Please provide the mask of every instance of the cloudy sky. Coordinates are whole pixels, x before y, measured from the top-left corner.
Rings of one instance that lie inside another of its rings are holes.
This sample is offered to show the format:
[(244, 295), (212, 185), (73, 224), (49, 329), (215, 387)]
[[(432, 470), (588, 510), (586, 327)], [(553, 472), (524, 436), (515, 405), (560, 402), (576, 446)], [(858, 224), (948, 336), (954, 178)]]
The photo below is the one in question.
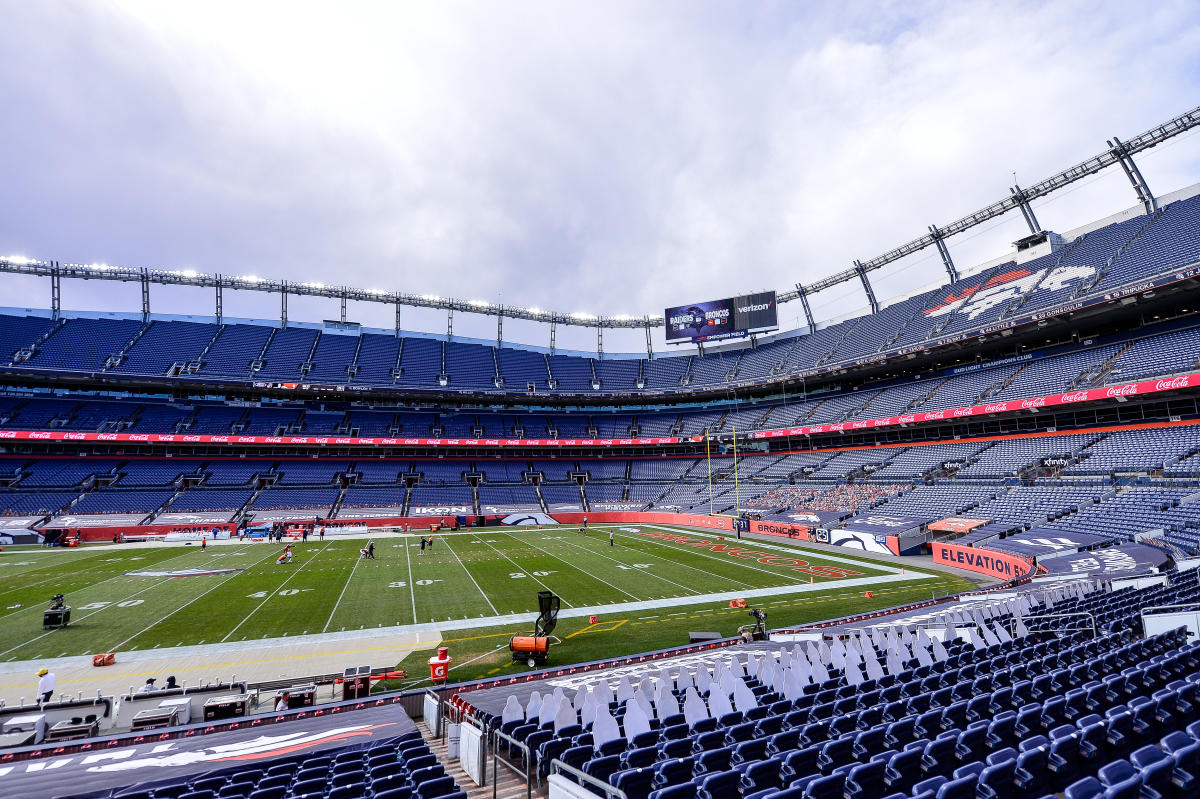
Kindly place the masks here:
[[(665, 305), (811, 281), (890, 248), (1005, 195), (1014, 178), (1029, 184), (1103, 149), (1105, 137), (1133, 135), (1200, 103), (1200, 9), (1190, 0), (1160, 2), (1134, 10), (1124, 3), (810, 2), (428, 2), (424, 3), (56, 2), (0, 1), (0, 178), (0, 252), (67, 261), (173, 268), (382, 288), (600, 314), (656, 314)], [(1035, 207), (1044, 227), (1064, 231), (1134, 204), (1125, 176), (1116, 170)], [(1200, 181), (1200, 136), (1188, 135), (1141, 158), (1150, 187), (1161, 194)], [(960, 268), (1003, 254), (1024, 228), (1017, 215), (950, 243)], [(67, 284), (65, 307), (135, 311), (140, 305), (135, 286)], [(942, 267), (928, 252), (874, 278), (881, 299), (935, 281)], [(212, 307), (207, 292), (156, 288), (155, 311), (202, 314)], [(47, 283), (6, 276), (4, 305), (47, 306)], [(860, 289), (846, 284), (816, 298), (818, 315), (831, 318), (863, 305)], [(271, 317), (278, 302), (252, 294), (226, 297), (226, 315)], [(337, 316), (334, 302), (293, 301), (291, 317), (315, 320)], [(352, 307), (352, 316), (366, 324), (391, 325), (390, 308)], [(545, 332), (509, 322), (505, 337), (544, 344)], [(442, 331), (445, 318), (413, 310), (405, 325)], [(494, 335), (493, 322), (457, 318), (455, 332)], [(586, 346), (594, 334), (559, 333), (559, 344)], [(637, 350), (641, 340), (612, 336), (605, 348)], [(794, 327), (799, 306), (781, 307), (783, 326)]]

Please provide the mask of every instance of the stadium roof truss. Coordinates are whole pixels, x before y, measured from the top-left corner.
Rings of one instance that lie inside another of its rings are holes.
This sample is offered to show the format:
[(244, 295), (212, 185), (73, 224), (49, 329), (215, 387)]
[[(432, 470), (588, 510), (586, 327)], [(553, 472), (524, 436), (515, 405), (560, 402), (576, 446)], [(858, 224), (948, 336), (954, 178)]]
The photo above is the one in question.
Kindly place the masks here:
[[(341, 300), (341, 321), (345, 323), (348, 300), (395, 305), (398, 336), (402, 306), (446, 310), (448, 336), (452, 335), (454, 311), (497, 317), (497, 342), (502, 342), (504, 317), (550, 324), (551, 350), (557, 325), (597, 328), (598, 349), (603, 350), (603, 328), (644, 328), (650, 352), (650, 330), (665, 324), (662, 315), (604, 316), (578, 312), (568, 313), (436, 296), (306, 282), (275, 281), (257, 277), (199, 273), (193, 270), (155, 269), (36, 260), (18, 256), (0, 256), (0, 271), (51, 278), (51, 312), (56, 318), (61, 311), (61, 279), (105, 280), (141, 283), (143, 317), (150, 315), (150, 285), (181, 285), (212, 288), (215, 292), (215, 317), (222, 320), (224, 289), (277, 293), (280, 297), (282, 323), (287, 324), (287, 296), (312, 296)], [(1148, 214), (1158, 205), (1132, 156), (1200, 125), (1200, 106), (1123, 142), (1115, 137), (1107, 141), (1107, 150), (1028, 187), (1013, 186), (1007, 197), (943, 226), (929, 225), (929, 233), (865, 261), (855, 260), (851, 268), (808, 284), (800, 284), (777, 295), (778, 302), (801, 301), (810, 330), (817, 326), (807, 296), (846, 282), (860, 280), (872, 311), (879, 307), (867, 274), (931, 246), (937, 248), (951, 282), (959, 278), (945, 240), (1014, 210), (1020, 210), (1032, 234), (1043, 233), (1029, 203), (1119, 163)]]

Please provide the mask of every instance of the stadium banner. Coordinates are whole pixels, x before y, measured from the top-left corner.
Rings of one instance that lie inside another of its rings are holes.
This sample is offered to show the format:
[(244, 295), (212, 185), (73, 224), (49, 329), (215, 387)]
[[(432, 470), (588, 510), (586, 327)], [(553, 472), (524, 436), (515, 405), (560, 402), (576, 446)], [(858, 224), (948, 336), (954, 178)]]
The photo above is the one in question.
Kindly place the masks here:
[[(922, 527), (928, 520), (924, 517), (884, 514), (869, 514), (855, 517), (845, 524), (845, 529), (856, 533), (860, 532), (872, 535), (894, 535), (901, 536), (912, 532)], [(838, 531), (832, 529), (831, 534)]]
[(878, 554), (890, 555), (895, 554), (888, 545), (887, 540), (890, 536), (885, 533), (876, 533), (865, 530), (859, 530), (844, 528), (836, 528), (828, 530), (828, 543), (835, 546)]
[[(171, 733), (147, 735), (123, 746), (110, 747), (110, 741), (121, 740), (122, 736), (86, 745), (89, 749), (61, 755), (0, 764), (0, 773), (7, 798), (69, 795), (82, 799), (99, 799), (117, 795), (132, 786), (149, 787), (179, 782), (200, 775), (226, 775), (277, 762), (288, 756), (297, 757), (335, 751), (365, 751), (368, 747), (415, 733), (417, 727), (397, 705), (353, 709), (324, 705), (324, 713), (305, 718), (307, 711), (290, 711), (295, 718), (280, 724), (249, 724), (222, 731), (216, 736), (205, 735), (205, 728), (220, 722), (201, 722), (188, 727), (186, 737)], [(65, 742), (68, 748), (83, 742)]]
[[(0, 430), (0, 440), (92, 443), (221, 444), (233, 446), (261, 445), (312, 447), (383, 447), (406, 446), (451, 447), (566, 447), (601, 448), (679, 444), (685, 440), (677, 436), (609, 439), (575, 438), (570, 439), (381, 437), (325, 436), (282, 436), (79, 432), (59, 430)], [(760, 431), (750, 434), (755, 440), (904, 425), (1066, 405), (1200, 387), (1200, 372), (1175, 377), (954, 409), (948, 409), (875, 419)], [(702, 441), (702, 437), (696, 436), (689, 440)]]
[(1123, 544), (1115, 546), (1086, 552), (1081, 552), (1050, 559), (1038, 564), (1038, 574), (1054, 575), (1081, 574), (1104, 576), (1127, 575), (1158, 571), (1170, 565), (1171, 559), (1166, 551), (1153, 546), (1142, 544)]
[(988, 523), (989, 520), (975, 518), (954, 516), (930, 523), (927, 528), (932, 531), (960, 533), (966, 533), (978, 527)]
[(812, 526), (792, 522), (785, 520), (753, 520), (749, 521), (749, 533), (785, 537), (805, 541), (811, 540)]
[(1079, 403), (1172, 391), (1200, 386), (1200, 372), (1175, 377), (1071, 392), (1061, 394), (1000, 402), (962, 408), (948, 409), (873, 419), (762, 431), (751, 434), (752, 438), (763, 439), (914, 424), (931, 421), (941, 421), (1014, 411), (1063, 406)]
[(1045, 528), (1035, 528), (988, 544), (988, 548), (1034, 558), (1040, 561), (1047, 558), (1071, 554), (1082, 550), (1111, 542), (1109, 537), (1084, 533), (1068, 532)]
[(221, 524), (228, 522), (234, 511), (201, 511), (197, 512), (170, 512), (162, 514), (156, 517), (155, 522), (159, 525), (168, 524), (172, 525), (181, 524)]
[(1, 430), (0, 440), (84, 442), (192, 444), (311, 446), (408, 446), (529, 447), (594, 447), (599, 448), (670, 444), (680, 443), (682, 439), (677, 436), (597, 439), (589, 438), (552, 439), (500, 438), (469, 438), (317, 436), (291, 436), (122, 433), (101, 433), (55, 430), (32, 431), (26, 430)]
[(14, 516), (0, 518), (0, 531), (6, 531), (16, 529), (22, 531), (32, 527), (36, 523), (41, 521), (42, 516)]
[(835, 525), (847, 514), (843, 512), (800, 510), (788, 510), (768, 515), (768, 519), (781, 522), (798, 524), (813, 527), (827, 527)]
[(940, 542), (931, 542), (930, 546), (934, 563), (972, 571), (1005, 580), (1021, 579), (1031, 574), (1034, 568), (1029, 561), (1017, 555)]
[(685, 341), (697, 342), (714, 341), (773, 330), (778, 327), (776, 294), (773, 290), (759, 293), (667, 308), (664, 312), (666, 339), (669, 343)]

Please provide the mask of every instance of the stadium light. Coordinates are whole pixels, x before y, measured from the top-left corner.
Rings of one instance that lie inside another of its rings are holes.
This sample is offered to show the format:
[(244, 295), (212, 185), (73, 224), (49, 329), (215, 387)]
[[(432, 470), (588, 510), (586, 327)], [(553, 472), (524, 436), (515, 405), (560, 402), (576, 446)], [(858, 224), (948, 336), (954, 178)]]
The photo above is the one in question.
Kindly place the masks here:
[(7, 255), (2, 258), (14, 264), (23, 265), (27, 265), (35, 262), (34, 260), (24, 256), (18, 255)]

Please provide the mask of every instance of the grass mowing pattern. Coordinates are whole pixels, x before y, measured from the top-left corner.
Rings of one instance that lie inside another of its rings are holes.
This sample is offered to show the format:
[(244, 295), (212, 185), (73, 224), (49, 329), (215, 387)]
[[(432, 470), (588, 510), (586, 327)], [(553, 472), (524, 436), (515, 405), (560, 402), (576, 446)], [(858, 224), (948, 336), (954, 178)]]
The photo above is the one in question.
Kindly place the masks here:
[[(564, 609), (679, 598), (679, 609), (619, 612), (624, 623), (589, 629), (585, 619), (562, 619), (557, 634), (570, 640), (571, 661), (610, 655), (614, 640), (631, 652), (679, 643), (689, 629), (717, 629), (727, 615), (731, 629), (746, 621), (745, 612), (725, 613), (710, 599), (702, 610), (694, 607), (702, 595), (828, 582), (832, 593), (808, 593), (787, 601), (786, 594), (751, 603), (771, 608), (771, 625), (795, 623), (779, 613), (814, 611), (822, 618), (850, 613), (865, 588), (838, 588), (839, 579), (797, 573), (789, 568), (697, 549), (640, 534), (635, 529), (681, 534), (716, 541), (716, 534), (668, 527), (629, 526), (614, 529), (617, 546), (609, 546), (607, 528), (581, 535), (572, 527), (537, 529), (499, 528), (436, 536), (434, 549), (421, 553), (417, 537), (377, 537), (375, 561), (359, 559), (360, 540), (327, 539), (295, 545), (292, 564), (275, 564), (281, 546), (264, 543), (214, 546), (202, 551), (194, 546), (90, 550), (11, 549), (0, 555), (0, 661), (238, 641), (461, 619), (479, 619), (479, 630), (445, 632), (445, 638), (460, 643), (459, 664), (504, 643), (511, 632), (486, 627), (493, 616), (536, 611), (536, 591), (548, 589), (561, 595)], [(893, 564), (768, 542), (725, 540), (726, 545), (803, 559), (815, 566), (851, 568), (863, 577), (893, 575)], [(882, 583), (869, 607), (882, 607), (970, 586), (963, 580), (908, 570), (916, 582)], [(42, 632), (39, 616), (50, 595), (64, 591), (74, 610), (72, 626), (64, 630)], [(188, 577), (132, 577), (127, 571), (233, 567), (233, 573)], [(843, 594), (848, 602), (834, 604), (823, 597)], [(479, 667), (497, 668), (492, 659), (482, 658)]]

